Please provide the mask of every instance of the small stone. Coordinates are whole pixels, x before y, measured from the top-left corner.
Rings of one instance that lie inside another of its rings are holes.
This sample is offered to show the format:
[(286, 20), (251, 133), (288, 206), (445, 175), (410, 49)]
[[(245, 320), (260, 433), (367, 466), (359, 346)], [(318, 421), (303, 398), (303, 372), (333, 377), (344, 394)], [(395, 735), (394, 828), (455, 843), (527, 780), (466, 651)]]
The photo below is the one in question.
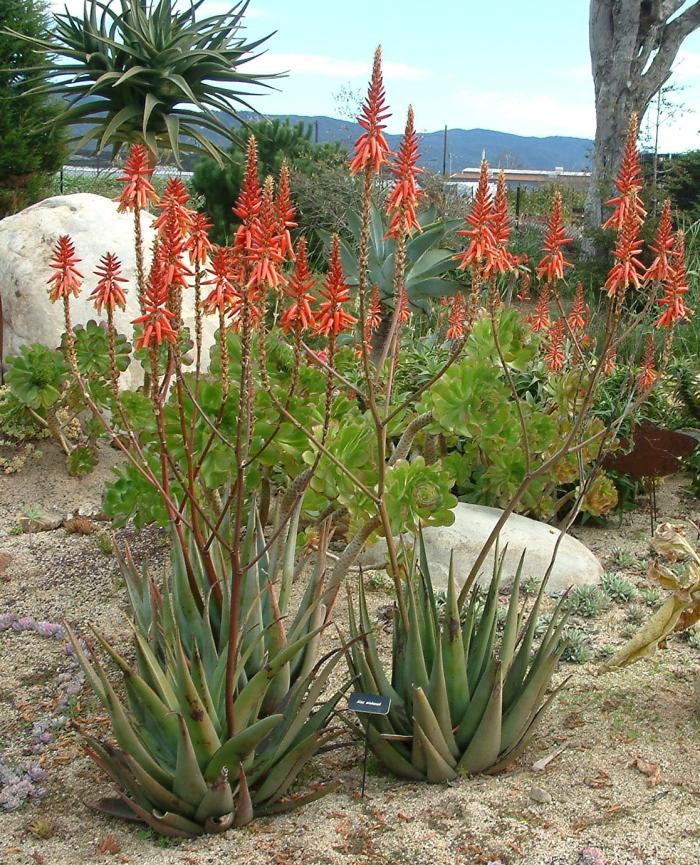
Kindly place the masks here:
[(598, 848), (590, 845), (582, 850), (579, 861), (579, 865), (606, 865), (606, 859), (604, 853)]
[(529, 797), (534, 801), (542, 804), (546, 804), (552, 802), (553, 798), (550, 793), (541, 787), (533, 786), (528, 792)]
[(11, 562), (12, 558), (9, 554), (0, 552), (0, 575), (2, 575), (5, 571)]

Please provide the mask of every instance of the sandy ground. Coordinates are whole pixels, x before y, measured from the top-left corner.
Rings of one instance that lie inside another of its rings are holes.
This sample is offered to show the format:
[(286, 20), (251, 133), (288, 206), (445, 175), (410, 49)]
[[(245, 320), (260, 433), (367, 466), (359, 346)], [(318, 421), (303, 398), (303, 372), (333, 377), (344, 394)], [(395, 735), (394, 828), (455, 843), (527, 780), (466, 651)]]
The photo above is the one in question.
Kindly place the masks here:
[[(12, 813), (0, 812), (0, 863), (66, 865), (105, 862), (271, 865), (459, 865), (490, 862), (565, 865), (615, 863), (695, 865), (700, 861), (700, 718), (695, 712), (693, 687), (700, 651), (675, 637), (653, 661), (604, 676), (597, 676), (598, 659), (582, 665), (563, 664), (561, 674), (572, 678), (530, 747), (512, 771), (498, 777), (468, 779), (447, 787), (405, 784), (386, 775), (371, 761), (367, 797), (360, 801), (361, 749), (356, 743), (317, 759), (307, 781), (340, 779), (341, 791), (286, 817), (256, 820), (248, 829), (172, 845), (148, 833), (90, 811), (88, 802), (109, 790), (97, 768), (81, 753), (79, 733), (68, 726), (39, 758), (47, 775), (47, 796)], [(0, 611), (56, 622), (66, 617), (81, 630), (91, 621), (119, 644), (126, 644), (125, 594), (114, 558), (100, 550), (94, 535), (71, 535), (63, 528), (36, 534), (13, 534), (22, 510), (38, 506), (64, 514), (95, 509), (115, 455), (107, 450), (96, 473), (83, 480), (69, 479), (51, 446), (45, 444), (42, 455), (17, 474), (0, 479)], [(70, 668), (60, 642), (12, 629), (0, 633), (0, 753), (8, 760), (25, 761), (33, 723), (51, 714), (60, 675)], [(624, 547), (635, 562), (617, 568), (639, 586), (645, 585), (643, 562), (649, 537), (648, 514), (642, 509), (603, 529), (583, 526), (574, 532), (609, 565), (615, 547)], [(593, 652), (620, 644), (629, 625), (625, 607), (614, 603), (602, 616), (577, 622), (587, 633)], [(660, 490), (659, 501), (662, 519), (699, 519), (700, 502), (683, 491), (683, 479), (673, 479)], [(159, 569), (168, 557), (161, 533), (122, 531), (117, 538), (129, 540), (137, 556)], [(106, 731), (105, 721), (86, 689), (71, 709), (75, 722)], [(533, 771), (534, 762), (560, 751), (543, 772)], [(657, 767), (649, 778), (634, 764), (637, 757)], [(389, 602), (384, 592), (370, 594), (374, 609)]]

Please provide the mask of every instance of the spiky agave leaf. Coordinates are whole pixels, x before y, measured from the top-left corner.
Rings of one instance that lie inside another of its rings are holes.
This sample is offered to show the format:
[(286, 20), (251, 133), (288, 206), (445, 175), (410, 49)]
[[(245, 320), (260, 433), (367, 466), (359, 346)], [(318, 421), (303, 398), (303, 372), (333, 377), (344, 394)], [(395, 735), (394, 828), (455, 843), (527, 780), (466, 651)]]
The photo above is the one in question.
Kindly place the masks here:
[(8, 31), (11, 35), (47, 53), (49, 68), (28, 68), (22, 71), (35, 76), (30, 92), (66, 99), (67, 107), (57, 120), (64, 125), (88, 125), (75, 149), (95, 140), (99, 151), (110, 145), (115, 151), (125, 144), (142, 143), (157, 156), (160, 148), (171, 151), (179, 163), (181, 151), (205, 154), (222, 163), (222, 150), (210, 138), (211, 133), (230, 141), (233, 133), (216, 112), (235, 118), (240, 108), (250, 108), (246, 100), (250, 88), (270, 86), (264, 80), (278, 76), (247, 73), (240, 68), (256, 56), (257, 50), (270, 36), (249, 43), (240, 35), (248, 1), (234, 3), (229, 11), (206, 17), (196, 16), (204, 0), (185, 5), (181, 12), (171, 0), (155, 0), (148, 6), (140, 0), (85, 0), (82, 16), (67, 11), (54, 14), (50, 33), (43, 39)]
[(395, 615), (391, 682), (380, 660), (363, 586), (360, 580), (357, 616), (351, 603), (350, 633), (355, 642), (346, 652), (359, 689), (391, 697), (391, 710), (387, 716), (362, 718), (371, 749), (388, 770), (403, 778), (445, 783), (461, 775), (494, 771), (519, 756), (559, 689), (550, 692), (552, 678), (564, 647), (561, 635), (568, 618), (562, 602), (558, 604), (546, 632), (533, 654), (536, 625), (544, 590), (544, 584), (526, 620), (521, 609), (519, 589), (524, 557), (523, 553), (512, 586), (502, 636), (497, 633), (498, 596), (505, 551), (495, 557), (493, 577), (482, 604), (479, 588), (475, 586), (463, 615), (459, 607), (454, 567), (450, 566), (445, 610), (441, 620), (432, 587), (422, 536), (418, 536), (416, 553), (403, 590), (408, 624)]
[[(342, 656), (338, 649), (318, 659), (318, 638), (324, 626), (323, 567), (317, 568), (287, 632), (282, 619), (289, 606), (285, 569), (293, 566), (294, 524), (270, 557), (266, 552), (260, 522), (253, 515), (243, 547), (245, 569), (239, 648), (236, 656), (233, 735), (228, 734), (225, 692), (228, 628), (220, 605), (218, 609), (195, 549), (189, 551), (188, 558), (206, 602), (202, 611), (195, 604), (182, 553), (174, 541), (171, 574), (161, 587), (136, 569), (128, 554), (120, 556), (134, 613), (135, 664), (131, 664), (94, 629), (97, 642), (122, 674), (124, 698), (117, 692), (93, 648), (84, 649), (70, 628), (66, 628), (87, 680), (110, 715), (116, 745), (90, 738), (86, 750), (117, 785), (121, 796), (97, 804), (108, 813), (144, 822), (156, 832), (177, 837), (221, 832), (248, 822), (257, 814), (286, 810), (335, 788), (328, 784), (306, 796), (286, 798), (291, 785), (309, 761), (335, 734), (327, 728), (343, 690), (322, 701), (331, 674)], [(230, 593), (230, 575), (217, 574), (225, 599)]]

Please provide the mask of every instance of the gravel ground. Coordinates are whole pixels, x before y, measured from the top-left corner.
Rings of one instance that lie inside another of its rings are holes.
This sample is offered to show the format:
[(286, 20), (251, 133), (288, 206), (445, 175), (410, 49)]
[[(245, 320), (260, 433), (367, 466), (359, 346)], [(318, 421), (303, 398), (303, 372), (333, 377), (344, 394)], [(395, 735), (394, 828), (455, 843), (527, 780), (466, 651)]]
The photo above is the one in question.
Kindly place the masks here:
[[(104, 818), (91, 811), (88, 802), (109, 790), (97, 768), (82, 754), (79, 733), (68, 725), (38, 758), (47, 773), (45, 798), (0, 816), (0, 863), (67, 865), (108, 862), (267, 865), (455, 865), (495, 862), (533, 865), (700, 864), (700, 718), (695, 713), (693, 687), (700, 651), (676, 637), (652, 661), (600, 677), (595, 653), (623, 642), (630, 611), (615, 603), (601, 615), (578, 623), (586, 631), (594, 657), (589, 663), (561, 667), (571, 679), (528, 750), (512, 770), (498, 777), (463, 780), (449, 787), (405, 784), (387, 776), (370, 760), (367, 797), (360, 801), (361, 748), (353, 744), (317, 759), (307, 781), (341, 780), (341, 791), (286, 817), (258, 820), (244, 830), (172, 845), (129, 825)], [(43, 455), (0, 483), (0, 611), (52, 622), (66, 618), (81, 630), (91, 621), (118, 644), (126, 645), (125, 594), (114, 558), (100, 550), (95, 535), (71, 534), (64, 528), (33, 534), (13, 534), (23, 511), (36, 506), (64, 515), (95, 510), (116, 455), (106, 450), (97, 473), (81, 481), (68, 478), (54, 449), (46, 444)], [(0, 753), (8, 761), (26, 762), (34, 724), (55, 712), (59, 681), (71, 668), (61, 644), (32, 631), (0, 631)], [(645, 585), (643, 563), (648, 541), (648, 514), (642, 509), (605, 528), (582, 527), (574, 532), (612, 568), (622, 546), (630, 555), (625, 566), (614, 566), (639, 586)], [(658, 495), (662, 519), (698, 519), (700, 502), (685, 493), (680, 477), (665, 484)], [(121, 531), (116, 539), (130, 542), (137, 557), (159, 568), (168, 556), (162, 533)], [(71, 705), (71, 719), (84, 727), (106, 732), (106, 720), (85, 688)], [(389, 602), (386, 594), (375, 590), (369, 597), (375, 609)], [(537, 761), (556, 754), (543, 772), (532, 768)], [(337, 618), (342, 623), (347, 611), (339, 605)]]

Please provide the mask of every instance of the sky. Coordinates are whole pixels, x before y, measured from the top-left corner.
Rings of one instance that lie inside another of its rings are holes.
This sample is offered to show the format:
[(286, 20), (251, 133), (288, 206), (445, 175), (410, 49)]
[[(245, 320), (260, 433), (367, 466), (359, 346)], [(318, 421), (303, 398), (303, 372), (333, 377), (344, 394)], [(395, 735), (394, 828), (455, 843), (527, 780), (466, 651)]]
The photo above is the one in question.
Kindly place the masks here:
[[(484, 128), (530, 136), (566, 135), (591, 138), (596, 130), (588, 44), (588, 0), (538, 0), (524, 4), (521, 0), (436, 0), (251, 0), (246, 17), (248, 39), (274, 33), (265, 45), (266, 53), (246, 66), (257, 72), (288, 72), (288, 76), (273, 82), (277, 90), (250, 99), (260, 113), (340, 116), (337, 96), (342, 89), (365, 94), (376, 44), (383, 45), (385, 86), (392, 111), (388, 131), (402, 132), (408, 103), (414, 106), (418, 131), (432, 131), (443, 128)], [(700, 146), (700, 30), (685, 40), (674, 68), (673, 83), (683, 88), (674, 98), (689, 108), (661, 126), (660, 151), (680, 151)], [(230, 7), (226, 0), (205, 0), (201, 12), (212, 15)], [(69, 0), (69, 8), (82, 7), (82, 0)]]

